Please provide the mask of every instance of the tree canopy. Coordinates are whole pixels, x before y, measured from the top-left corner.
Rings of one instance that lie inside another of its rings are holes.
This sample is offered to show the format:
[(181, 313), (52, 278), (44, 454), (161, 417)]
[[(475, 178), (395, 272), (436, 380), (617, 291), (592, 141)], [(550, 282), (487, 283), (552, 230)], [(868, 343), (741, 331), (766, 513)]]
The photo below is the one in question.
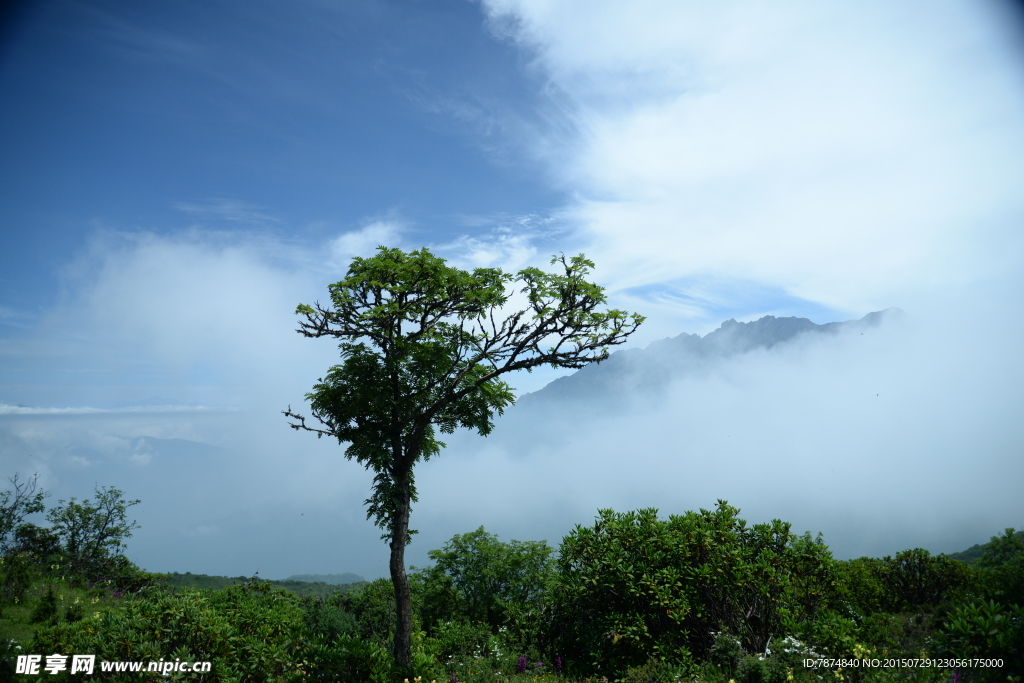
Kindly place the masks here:
[[(407, 665), (410, 657), (411, 609), (403, 549), (410, 539), (409, 514), (416, 495), (413, 469), (416, 463), (438, 454), (444, 445), (436, 435), (466, 427), (486, 436), (493, 428), (493, 417), (515, 402), (514, 392), (501, 376), (509, 372), (543, 366), (577, 368), (607, 359), (610, 346), (623, 343), (644, 319), (618, 310), (599, 310), (607, 302), (603, 288), (586, 280), (594, 264), (582, 255), (553, 257), (558, 273), (528, 267), (513, 275), (496, 268), (457, 269), (425, 249), (409, 252), (381, 246), (374, 257), (353, 259), (345, 278), (329, 286), (331, 305), (299, 305), (296, 312), (301, 316), (298, 332), (308, 337), (337, 337), (342, 363), (331, 367), (306, 397), (318, 426), (307, 426), (306, 417), (287, 409), (292, 427), (333, 437), (346, 446), (345, 455), (375, 472), (372, 496), (366, 500), (369, 515), (390, 540), (391, 564), (398, 614), (394, 656), (400, 665)], [(521, 307), (509, 305), (521, 295)]]

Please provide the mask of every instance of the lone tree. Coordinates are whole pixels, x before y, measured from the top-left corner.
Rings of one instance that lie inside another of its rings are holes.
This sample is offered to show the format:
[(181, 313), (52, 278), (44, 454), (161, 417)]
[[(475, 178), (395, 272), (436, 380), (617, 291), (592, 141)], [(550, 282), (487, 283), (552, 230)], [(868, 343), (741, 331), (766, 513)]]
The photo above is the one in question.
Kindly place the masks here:
[[(301, 318), (298, 332), (307, 337), (339, 337), (342, 364), (333, 366), (306, 396), (319, 426), (307, 426), (305, 416), (284, 410), (291, 427), (333, 437), (346, 446), (345, 458), (354, 459), (376, 474), (366, 516), (387, 532), (397, 615), (394, 654), (397, 665), (407, 669), (411, 664), (412, 606), (403, 553), (412, 533), (408, 526), (412, 502), (417, 500), (413, 471), (415, 464), (439, 453), (444, 444), (436, 438), (435, 427), (447, 434), (462, 426), (486, 436), (493, 428), (493, 413), (501, 414), (515, 399), (512, 388), (499, 378), (505, 373), (542, 366), (577, 368), (608, 358), (608, 346), (622, 344), (644, 319), (618, 310), (598, 311), (606, 300), (603, 288), (585, 280), (593, 264), (583, 256), (552, 258), (563, 272), (551, 273), (528, 267), (513, 275), (491, 267), (468, 272), (451, 267), (426, 249), (408, 252), (380, 246), (375, 257), (353, 259), (345, 278), (329, 287), (332, 306), (299, 305), (296, 312)], [(519, 287), (527, 304), (510, 313), (504, 308)]]

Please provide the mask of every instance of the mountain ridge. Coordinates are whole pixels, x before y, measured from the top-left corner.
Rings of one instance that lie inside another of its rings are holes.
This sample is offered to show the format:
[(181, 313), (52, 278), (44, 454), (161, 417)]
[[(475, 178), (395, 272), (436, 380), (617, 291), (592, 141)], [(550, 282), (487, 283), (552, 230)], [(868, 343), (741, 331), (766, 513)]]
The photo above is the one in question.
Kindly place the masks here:
[(906, 315), (899, 307), (869, 313), (855, 320), (817, 324), (806, 318), (764, 316), (755, 321), (745, 323), (730, 319), (723, 322), (719, 327), (703, 336), (686, 333), (652, 342), (642, 349), (636, 348), (613, 352), (605, 362), (589, 365), (574, 373), (554, 380), (539, 390), (520, 396), (519, 403), (527, 407), (564, 400), (592, 402), (604, 400), (616, 401), (616, 394), (626, 389), (641, 387), (650, 391), (666, 385), (671, 379), (680, 375), (705, 369), (717, 361), (759, 349), (768, 349), (787, 344), (807, 335), (834, 335), (843, 332), (877, 328), (884, 321)]

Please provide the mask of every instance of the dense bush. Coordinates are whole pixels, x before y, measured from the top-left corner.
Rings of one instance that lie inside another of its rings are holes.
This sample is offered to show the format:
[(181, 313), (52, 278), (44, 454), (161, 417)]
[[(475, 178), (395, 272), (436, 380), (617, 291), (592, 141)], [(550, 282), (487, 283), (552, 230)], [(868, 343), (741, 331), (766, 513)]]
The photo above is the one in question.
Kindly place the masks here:
[(959, 592), (970, 587), (975, 578), (974, 574), (968, 566), (944, 556), (932, 556), (927, 550), (915, 549), (897, 553), (896, 558), (886, 557), (881, 561), (881, 579), (884, 601), (883, 610), (890, 612), (910, 611), (925, 606), (934, 606), (950, 600)]
[[(101, 660), (155, 661), (159, 660), (212, 661), (211, 681), (279, 681), (295, 675), (298, 665), (290, 645), (301, 633), (303, 618), (297, 599), (281, 590), (272, 589), (269, 584), (251, 583), (211, 593), (188, 590), (178, 592), (154, 591), (152, 595), (129, 596), (120, 610), (107, 610), (97, 618), (59, 624), (38, 630), (29, 651), (47, 653), (91, 653)], [(109, 680), (138, 682), (138, 673), (112, 676)], [(70, 680), (66, 671), (46, 679), (55, 681)]]
[(984, 554), (979, 558), (977, 563), (982, 573), (982, 580), (985, 590), (992, 599), (1004, 605), (1015, 605), (1024, 606), (1024, 534), (1011, 529), (1006, 529), (1002, 536), (993, 537), (986, 546)]
[(339, 598), (331, 599), (324, 599), (310, 596), (302, 600), (303, 621), (307, 632), (312, 635), (324, 638), (329, 643), (337, 641), (340, 636), (357, 636), (360, 629), (356, 617), (341, 606)]
[(1006, 680), (1006, 674), (1019, 676), (1024, 675), (1024, 608), (1016, 606), (1003, 607), (992, 601), (980, 601), (959, 606), (953, 613), (938, 636), (938, 651), (945, 656), (960, 658), (986, 658), (999, 657), (1004, 659), (1004, 668), (998, 671), (971, 670), (967, 672), (968, 679), (987, 680)]
[[(720, 500), (715, 511), (700, 510), (659, 520), (654, 509), (620, 514), (603, 509), (593, 527), (578, 527), (563, 540), (554, 589), (549, 649), (565, 655), (579, 671), (618, 671), (644, 665), (651, 657), (681, 664), (695, 657), (705, 658), (714, 643), (715, 634), (724, 631), (735, 635), (747, 653), (764, 652), (771, 637), (780, 634), (788, 603), (798, 613), (817, 613), (821, 609), (833, 577), (826, 565), (832, 561), (824, 544), (790, 534), (789, 525), (779, 521), (747, 527), (736, 509)], [(801, 601), (789, 600), (794, 583), (821, 595)]]
[(385, 648), (390, 648), (393, 642), (396, 619), (396, 611), (393, 586), (390, 579), (380, 578), (355, 591), (348, 592), (334, 599), (334, 604), (354, 617), (358, 627), (358, 636), (365, 640), (374, 642)]
[(425, 624), (432, 633), (435, 624), (459, 620), (486, 624), (493, 631), (507, 624), (511, 612), (539, 610), (552, 574), (553, 564), (551, 558), (553, 550), (546, 542), (522, 542), (514, 540), (505, 544), (481, 527), (475, 531), (454, 536), (441, 550), (430, 551), (429, 555), (435, 564), (419, 573), (422, 583), (422, 600), (421, 613)]

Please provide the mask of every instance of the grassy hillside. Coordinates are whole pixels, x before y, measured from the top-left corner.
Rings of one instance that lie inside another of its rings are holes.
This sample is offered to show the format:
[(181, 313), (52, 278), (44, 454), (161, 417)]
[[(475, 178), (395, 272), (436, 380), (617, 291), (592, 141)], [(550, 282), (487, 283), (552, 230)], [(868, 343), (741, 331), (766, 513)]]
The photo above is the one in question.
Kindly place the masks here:
[[(251, 581), (250, 577), (240, 576), (236, 577), (214, 576), (187, 572), (183, 574), (175, 572), (170, 574), (163, 575), (159, 582), (163, 584), (177, 588), (194, 588), (206, 590), (222, 590), (234, 585), (244, 584)], [(289, 579), (268, 581), (272, 586), (284, 589), (299, 597), (313, 596), (326, 599), (339, 592), (343, 593), (362, 587), (368, 583), (364, 581), (342, 584), (329, 583), (321, 581), (313, 582)]]
[[(971, 547), (966, 550), (948, 555), (952, 559), (964, 562), (974, 562), (984, 555), (986, 551), (989, 547), (991, 543), (977, 544)], [(1020, 539), (1024, 540), (1024, 530), (1016, 532), (1015, 536)]]

